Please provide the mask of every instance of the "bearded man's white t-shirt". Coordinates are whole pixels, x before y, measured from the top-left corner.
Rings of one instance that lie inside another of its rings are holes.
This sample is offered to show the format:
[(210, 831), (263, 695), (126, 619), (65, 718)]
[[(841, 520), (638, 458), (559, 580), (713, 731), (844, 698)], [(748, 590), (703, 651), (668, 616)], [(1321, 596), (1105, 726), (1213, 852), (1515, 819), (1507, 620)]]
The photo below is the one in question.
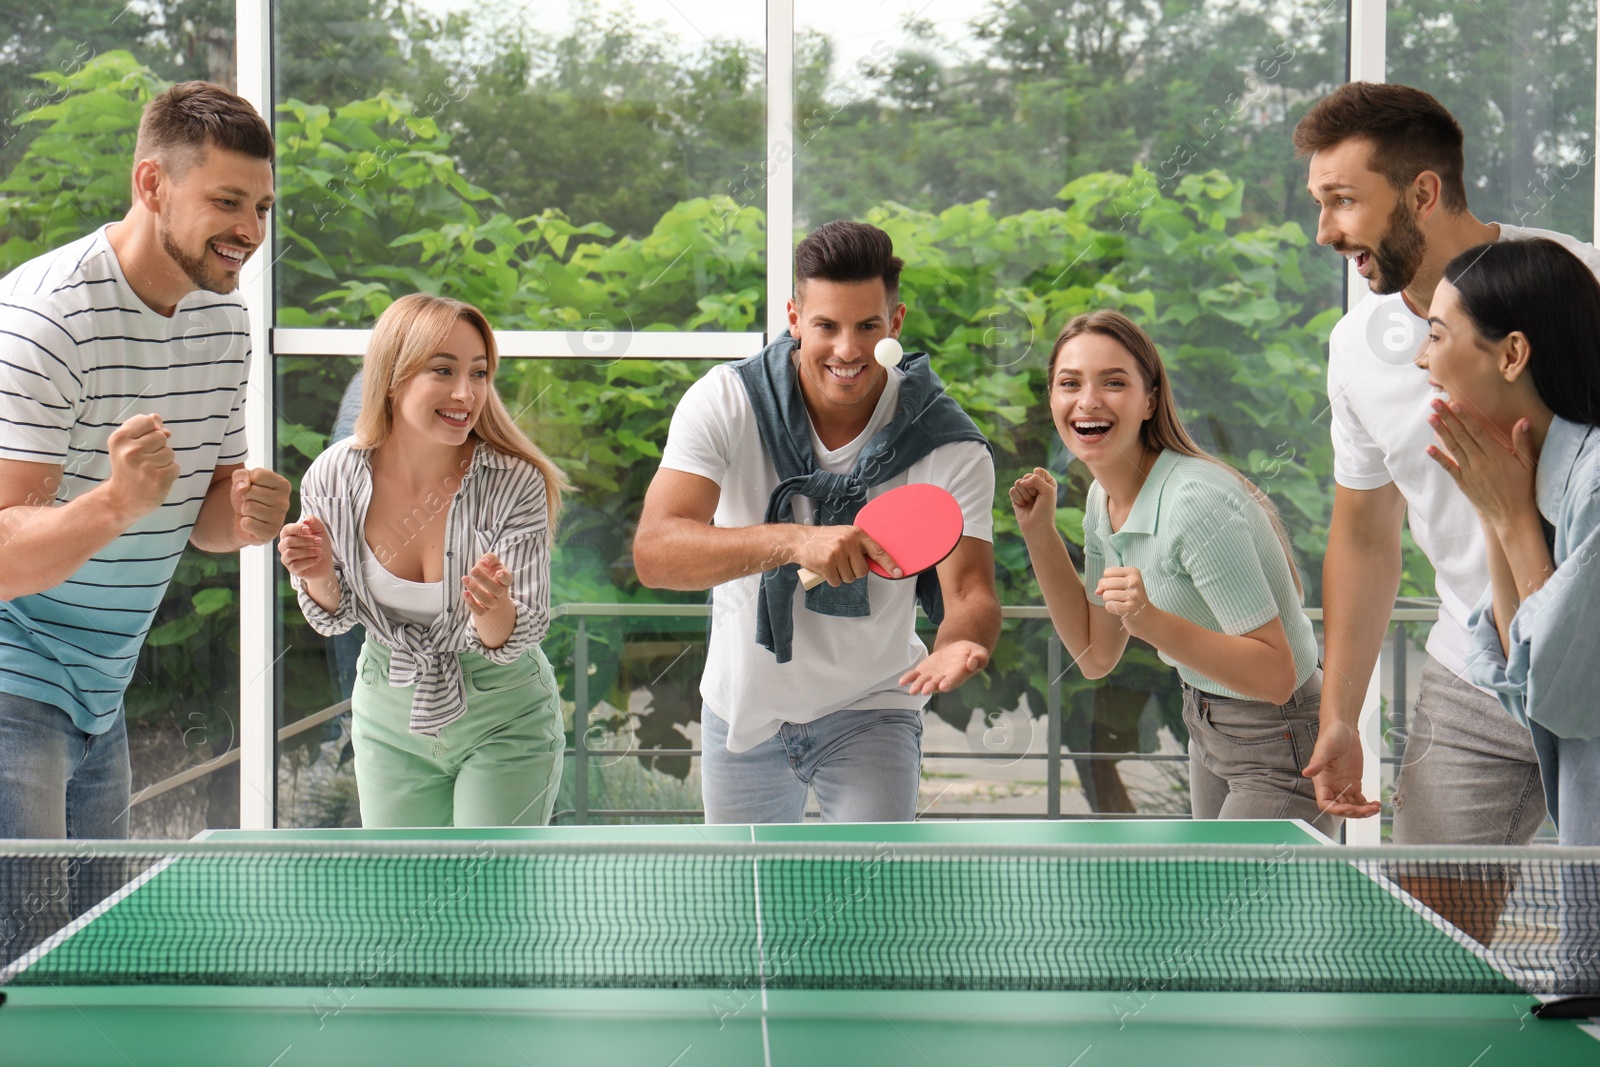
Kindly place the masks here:
[[(1427, 653), (1465, 681), (1469, 646), (1467, 619), (1489, 582), (1478, 514), (1449, 476), (1426, 452), (1435, 439), (1427, 420), (1434, 395), (1428, 383), (1428, 373), (1412, 362), (1428, 334), (1428, 322), (1412, 313), (1400, 294), (1369, 294), (1337, 323), (1331, 335), (1328, 378), (1336, 484), (1354, 490), (1372, 490), (1394, 483), (1406, 501), (1408, 522), (1414, 541), (1435, 568), (1439, 615), (1426, 644)], [(1552, 231), (1500, 224), (1500, 240), (1547, 238), (1569, 249), (1600, 278), (1600, 250), (1573, 237)]]

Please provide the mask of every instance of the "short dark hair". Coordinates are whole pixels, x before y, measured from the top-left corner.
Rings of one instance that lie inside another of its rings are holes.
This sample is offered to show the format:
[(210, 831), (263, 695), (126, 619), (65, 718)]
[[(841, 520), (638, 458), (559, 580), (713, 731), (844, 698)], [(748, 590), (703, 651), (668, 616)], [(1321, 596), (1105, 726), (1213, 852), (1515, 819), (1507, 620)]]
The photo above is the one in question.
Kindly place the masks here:
[(1402, 191), (1425, 169), (1436, 173), (1441, 181), (1441, 202), (1448, 213), (1459, 214), (1468, 210), (1464, 181), (1463, 131), (1459, 123), (1439, 101), (1425, 91), (1402, 85), (1350, 81), (1322, 99), (1301, 118), (1294, 131), (1293, 140), (1297, 156), (1304, 157), (1354, 139), (1363, 139), (1371, 144), (1371, 169), (1383, 175), (1394, 188)]
[(1445, 267), (1444, 278), (1459, 291), (1462, 307), (1482, 340), (1495, 342), (1518, 330), (1526, 336), (1530, 346), (1529, 373), (1542, 402), (1559, 417), (1581, 424), (1600, 425), (1600, 283), (1584, 262), (1556, 241), (1540, 238), (1527, 240), (1504, 240), (1471, 248), (1452, 259)]
[(886, 232), (869, 224), (845, 220), (835, 220), (818, 227), (798, 244), (795, 254), (795, 285), (797, 295), (803, 282), (815, 279), (844, 283), (851, 283), (882, 279), (890, 306), (899, 303), (899, 279), (904, 261), (893, 254), (892, 240)]
[(201, 81), (189, 81), (176, 84), (147, 104), (141, 119), (135, 149), (135, 162), (149, 158), (158, 159), (174, 180), (181, 180), (183, 173), (201, 159), (206, 148), (212, 146), (271, 162), (276, 154), (274, 140), (268, 124), (248, 101), (219, 85)]

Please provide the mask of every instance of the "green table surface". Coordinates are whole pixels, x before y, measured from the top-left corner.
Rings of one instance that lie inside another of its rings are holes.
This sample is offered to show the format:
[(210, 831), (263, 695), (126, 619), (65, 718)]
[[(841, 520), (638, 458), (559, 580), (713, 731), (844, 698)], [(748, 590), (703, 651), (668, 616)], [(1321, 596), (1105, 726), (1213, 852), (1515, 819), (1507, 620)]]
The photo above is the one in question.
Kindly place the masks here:
[[(1195, 1067), (1273, 1063), (1560, 1067), (1600, 1061), (1600, 1042), (1591, 1026), (1531, 1018), (1533, 998), (1520, 994), (1239, 993), (1146, 991), (1025, 992), (762, 988), (753, 983), (704, 989), (510, 989), (449, 985), (433, 988), (145, 985), (91, 986), (48, 983), (7, 986), (0, 1014), (0, 1064), (256, 1065), (278, 1067), (311, 1064), (633, 1064), (648, 1067), (737, 1064), (1029, 1065), (1172, 1064)], [(1329, 848), (1298, 823), (1139, 822), (939, 823), (887, 826), (706, 827), (702, 826), (563, 827), (538, 830), (396, 832), (317, 830), (211, 833), (223, 840), (557, 840), (625, 843), (786, 841), (1173, 844), (1211, 842)]]

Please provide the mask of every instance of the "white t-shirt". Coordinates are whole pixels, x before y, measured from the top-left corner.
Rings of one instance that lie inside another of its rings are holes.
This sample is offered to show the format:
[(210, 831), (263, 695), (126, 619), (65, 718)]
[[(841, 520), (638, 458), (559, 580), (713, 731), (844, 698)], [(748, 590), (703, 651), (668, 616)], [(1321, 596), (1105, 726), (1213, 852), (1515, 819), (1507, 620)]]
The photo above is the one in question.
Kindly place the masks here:
[[(783, 723), (807, 723), (839, 710), (922, 709), (928, 698), (911, 695), (898, 685), (898, 678), (927, 655), (927, 648), (915, 633), (915, 579), (890, 580), (868, 575), (869, 616), (856, 618), (825, 616), (806, 609), (803, 589), (793, 597), (793, 658), (783, 665), (755, 640), (760, 573), (714, 587), (712, 625), (700, 694), (712, 711), (729, 723), (728, 750), (744, 752), (773, 736)], [(769, 499), (780, 480), (764, 444), (745, 387), (732, 367), (715, 367), (690, 387), (674, 413), (661, 467), (710, 478), (722, 489), (713, 522), (720, 527), (745, 527), (763, 524)], [(870, 489), (869, 498), (911, 482), (937, 484), (951, 492), (962, 507), (965, 536), (991, 540), (995, 474), (989, 451), (979, 442), (960, 442), (938, 448), (898, 476)], [(849, 473), (867, 442), (894, 419), (903, 372), (894, 370), (865, 430), (855, 440), (829, 453), (811, 431), (818, 467), (832, 473)], [(815, 513), (812, 500), (795, 497), (795, 521), (808, 524)]]
[[(1394, 483), (1405, 499), (1412, 537), (1436, 569), (1440, 614), (1426, 644), (1427, 652), (1456, 675), (1466, 679), (1469, 644), (1467, 619), (1488, 583), (1484, 547), (1477, 512), (1445, 472), (1425, 452), (1435, 439), (1426, 417), (1432, 396), (1427, 373), (1412, 362), (1428, 334), (1427, 322), (1413, 314), (1399, 294), (1369, 294), (1338, 322), (1331, 335), (1328, 380), (1337, 485), (1366, 491)], [(1600, 251), (1565, 234), (1501, 224), (1500, 237), (1506, 240), (1549, 238), (1570, 249), (1600, 277)]]

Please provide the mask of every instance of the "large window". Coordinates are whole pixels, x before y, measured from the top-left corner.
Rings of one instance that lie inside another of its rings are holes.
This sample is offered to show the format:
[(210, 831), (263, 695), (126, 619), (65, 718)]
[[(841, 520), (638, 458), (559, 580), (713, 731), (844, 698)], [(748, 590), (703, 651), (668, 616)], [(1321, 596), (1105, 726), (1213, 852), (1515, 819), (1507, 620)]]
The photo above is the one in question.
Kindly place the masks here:
[[(303, 57), (277, 67), (277, 127), (285, 186), (279, 213), (278, 325), (367, 328), (392, 298), (420, 288), (480, 306), (498, 331), (523, 331), (543, 359), (505, 361), (497, 385), (517, 421), (564, 468), (573, 484), (553, 562), (553, 602), (656, 603), (673, 600), (641, 589), (631, 572), (631, 532), (678, 396), (708, 363), (638, 359), (657, 331), (758, 336), (765, 316), (765, 195), (751, 173), (759, 173), (765, 135), (765, 23), (759, 8), (734, 17), (711, 4), (446, 6), (394, 11), (385, 23), (352, 24), (319, 3), (280, 4), (274, 26), (280, 54), (295, 40), (323, 41), (322, 62)], [(280, 586), (280, 650), (289, 669), (280, 699), (280, 823), (314, 825), (357, 817), (346, 746), (348, 718), (328, 711), (349, 695), (359, 635), (325, 643), (303, 623), (286, 586)], [(335, 432), (348, 432), (353, 410), (339, 426), (338, 403), (356, 368), (349, 359), (307, 354), (277, 363), (281, 464), (296, 478)], [(587, 636), (598, 730), (618, 728), (632, 688), (661, 680), (659, 667), (641, 681), (631, 675), (658, 627), (614, 618)], [(558, 621), (544, 645), (573, 701), (574, 626)], [(322, 334), (338, 353), (359, 353), (354, 334)], [(697, 704), (656, 721), (685, 723), (699, 716)], [(669, 729), (663, 745), (687, 749), (688, 736)], [(577, 777), (569, 770), (565, 811)]]
[(1466, 183), (1470, 207), (1480, 220), (1557, 230), (1589, 241), (1594, 234), (1595, 73), (1596, 5), (1578, 0), (1499, 0), (1463, 5), (1433, 1), (1395, 6), (1388, 14), (1388, 80), (1425, 88), (1450, 109), (1465, 129)]
[[(695, 3), (659, 4), (661, 20), (623, 5), (585, 3), (396, 5), (295, 0), (274, 6), (280, 168), (286, 180), (279, 217), (278, 325), (366, 326), (391, 298), (413, 290), (433, 290), (477, 304), (499, 329), (589, 332), (568, 354), (607, 355), (605, 337), (648, 329), (737, 331), (761, 328), (764, 203), (735, 200), (750, 162), (761, 159), (764, 136), (764, 22), (757, 7)], [(372, 8), (362, 19), (340, 8)]]
[[(1482, 221), (1561, 231), (1589, 241), (1594, 236), (1595, 4), (1570, 0), (1491, 0), (1467, 5), (1432, 2), (1404, 4), (1388, 11), (1387, 34), (1388, 81), (1425, 88), (1449, 108), (1464, 128), (1465, 182), (1470, 210)], [(1426, 657), (1423, 647), (1429, 627), (1427, 623), (1400, 624), (1406, 635), (1394, 644), (1398, 653), (1385, 682), (1389, 700), (1385, 735), (1397, 751), (1407, 742), (1409, 709), (1394, 695), (1417, 691)], [(1402, 595), (1429, 597), (1434, 593), (1432, 567), (1408, 540)]]

